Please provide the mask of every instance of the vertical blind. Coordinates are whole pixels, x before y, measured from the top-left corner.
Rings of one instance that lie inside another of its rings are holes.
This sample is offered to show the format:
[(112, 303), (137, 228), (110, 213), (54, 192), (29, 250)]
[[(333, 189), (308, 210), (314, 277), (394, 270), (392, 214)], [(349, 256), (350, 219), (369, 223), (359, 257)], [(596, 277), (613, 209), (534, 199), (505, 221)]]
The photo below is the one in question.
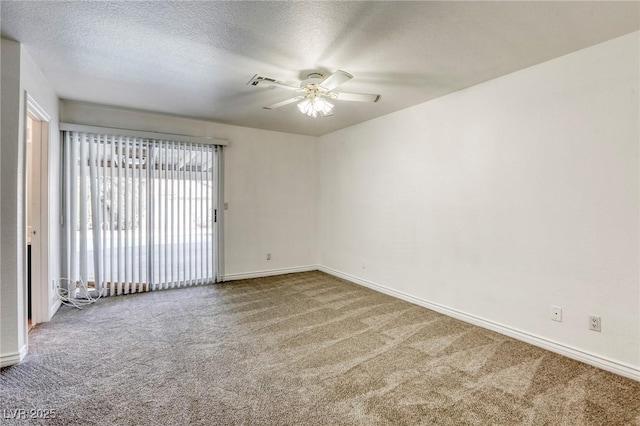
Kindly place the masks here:
[(213, 145), (71, 131), (65, 131), (64, 136), (66, 263), (66, 277), (93, 286), (103, 296), (212, 283), (217, 280), (217, 251), (218, 147)]

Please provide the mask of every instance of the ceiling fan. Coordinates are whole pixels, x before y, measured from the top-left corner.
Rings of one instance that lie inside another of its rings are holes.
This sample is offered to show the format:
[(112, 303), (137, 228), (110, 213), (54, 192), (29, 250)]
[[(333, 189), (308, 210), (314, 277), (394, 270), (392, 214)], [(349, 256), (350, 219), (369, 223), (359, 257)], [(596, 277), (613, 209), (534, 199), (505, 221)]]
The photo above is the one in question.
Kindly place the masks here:
[(319, 114), (323, 116), (331, 116), (334, 105), (329, 100), (364, 102), (378, 102), (382, 96), (377, 94), (365, 94), (341, 92), (334, 91), (337, 87), (350, 80), (354, 76), (344, 71), (339, 70), (326, 77), (319, 73), (312, 73), (308, 75), (306, 80), (303, 81), (297, 86), (289, 84), (269, 78), (256, 75), (246, 84), (257, 86), (262, 86), (272, 88), (279, 88), (293, 91), (300, 94), (288, 99), (262, 108), (270, 110), (281, 107), (298, 101), (297, 106), (300, 112), (316, 119)]

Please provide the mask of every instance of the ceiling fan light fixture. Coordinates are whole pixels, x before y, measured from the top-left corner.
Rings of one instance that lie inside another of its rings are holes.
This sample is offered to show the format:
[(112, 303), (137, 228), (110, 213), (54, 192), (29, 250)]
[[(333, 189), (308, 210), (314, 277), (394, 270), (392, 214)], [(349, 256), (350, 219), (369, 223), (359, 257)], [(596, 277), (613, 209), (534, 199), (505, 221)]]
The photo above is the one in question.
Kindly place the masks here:
[(325, 116), (329, 114), (334, 106), (333, 104), (323, 97), (314, 96), (312, 97), (306, 97), (297, 104), (297, 106), (301, 113), (308, 115), (310, 117), (317, 118), (319, 113)]

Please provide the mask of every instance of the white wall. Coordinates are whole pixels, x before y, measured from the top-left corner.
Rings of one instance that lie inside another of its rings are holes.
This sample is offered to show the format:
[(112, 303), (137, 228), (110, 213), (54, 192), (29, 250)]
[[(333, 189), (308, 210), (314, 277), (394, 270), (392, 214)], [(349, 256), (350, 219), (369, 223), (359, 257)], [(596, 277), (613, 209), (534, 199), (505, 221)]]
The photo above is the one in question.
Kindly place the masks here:
[(22, 275), (21, 277), (22, 248), (18, 226), (18, 207), (21, 199), (17, 191), (22, 172), (19, 167), (20, 101), (20, 44), (2, 39), (0, 48), (1, 60), (0, 64), (1, 74), (1, 123), (0, 188), (0, 255), (0, 366), (20, 359), (26, 351), (24, 335), (23, 313)]
[[(26, 146), (25, 135), (26, 93), (29, 93), (50, 116), (51, 120), (49, 141), (52, 148), (45, 146), (42, 155), (46, 160), (42, 171), (46, 175), (46, 167), (49, 167), (54, 178), (46, 184), (54, 188), (60, 183), (57, 179), (58, 164), (57, 159), (59, 143), (58, 128), (58, 98), (24, 48), (18, 43), (2, 39), (1, 43), (2, 65), (2, 148), (1, 165), (2, 175), (0, 191), (0, 207), (2, 220), (0, 230), (2, 260), (0, 314), (1, 325), (0, 344), (0, 365), (12, 363), (26, 354), (27, 337), (26, 320), (26, 286), (24, 268), (26, 251), (25, 240), (25, 194)], [(57, 189), (42, 207), (45, 212), (51, 212), (50, 218), (54, 226), (42, 236), (44, 244), (59, 244), (60, 236), (59, 230), (55, 223), (57, 216)], [(59, 250), (48, 250), (49, 277), (44, 277), (48, 283), (53, 275), (59, 273)], [(53, 306), (53, 293), (45, 295)]]
[[(634, 33), (485, 83), (462, 91), (321, 137), (318, 150), (319, 184), (319, 264), (338, 272), (479, 318), (522, 332), (611, 361), (640, 378), (639, 201), (639, 33)], [(587, 330), (589, 314), (602, 316), (602, 334)], [(563, 307), (564, 319), (561, 323), (549, 320), (551, 304)]]
[[(198, 120), (75, 102), (63, 101), (61, 105), (61, 121), (73, 123), (229, 139), (230, 143), (224, 150), (225, 162), (225, 200), (230, 207), (225, 213), (225, 278), (230, 279), (265, 271), (306, 269), (316, 264), (317, 251), (316, 236), (316, 138), (312, 137), (246, 128)], [(272, 260), (266, 261), (266, 253), (272, 253)]]

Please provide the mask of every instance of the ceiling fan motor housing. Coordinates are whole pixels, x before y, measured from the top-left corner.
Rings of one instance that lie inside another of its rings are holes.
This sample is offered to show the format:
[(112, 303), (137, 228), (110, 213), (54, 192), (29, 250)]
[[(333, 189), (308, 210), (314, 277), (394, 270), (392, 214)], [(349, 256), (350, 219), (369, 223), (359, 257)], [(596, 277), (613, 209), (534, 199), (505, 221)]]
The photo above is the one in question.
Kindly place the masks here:
[(300, 83), (300, 87), (302, 88), (309, 85), (317, 85), (321, 82), (323, 81), (323, 75), (319, 73), (312, 73), (308, 75), (306, 80), (305, 80)]

